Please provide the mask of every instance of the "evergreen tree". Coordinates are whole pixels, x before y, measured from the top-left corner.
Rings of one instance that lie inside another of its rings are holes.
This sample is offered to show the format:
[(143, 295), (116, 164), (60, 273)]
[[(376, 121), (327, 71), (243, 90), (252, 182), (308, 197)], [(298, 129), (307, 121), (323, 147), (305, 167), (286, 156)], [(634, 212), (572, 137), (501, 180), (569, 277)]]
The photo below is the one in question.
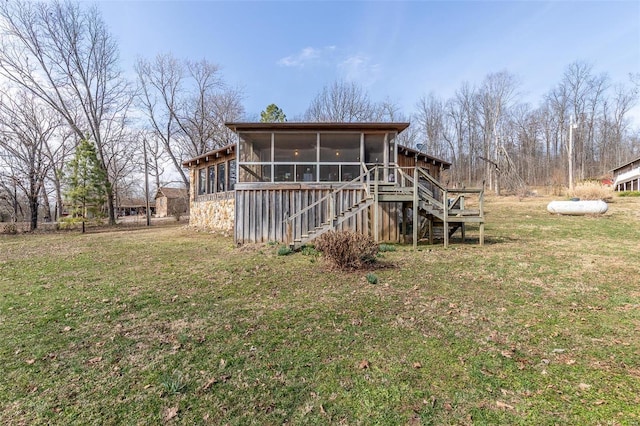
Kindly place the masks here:
[(67, 201), (71, 206), (71, 211), (72, 217), (80, 217), (82, 220), (82, 232), (85, 233), (85, 222), (88, 217), (101, 217), (106, 198), (108, 182), (105, 171), (100, 167), (95, 146), (91, 141), (84, 139), (79, 142), (76, 149), (74, 158), (69, 162), (67, 169), (67, 190), (65, 194)]
[(269, 104), (266, 108), (261, 114), (260, 122), (266, 123), (269, 122), (287, 122), (286, 116), (282, 110), (275, 104)]

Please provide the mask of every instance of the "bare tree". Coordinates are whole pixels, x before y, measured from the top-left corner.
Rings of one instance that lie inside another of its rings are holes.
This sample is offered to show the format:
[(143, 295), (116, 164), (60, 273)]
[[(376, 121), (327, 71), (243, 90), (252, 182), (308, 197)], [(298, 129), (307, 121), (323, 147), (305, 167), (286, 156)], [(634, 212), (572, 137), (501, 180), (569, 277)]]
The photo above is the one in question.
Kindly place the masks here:
[[(496, 73), (492, 73), (486, 76), (482, 84), (478, 95), (479, 115), (478, 120), (483, 132), (483, 158), (497, 158), (498, 140), (501, 135), (505, 133), (501, 127), (505, 118), (508, 114), (508, 109), (511, 107), (515, 97), (518, 84), (516, 77), (505, 71)], [(499, 186), (499, 182), (495, 173), (495, 169), (490, 162), (486, 162), (486, 173), (485, 175), (489, 182), (489, 186), (495, 188), (495, 192), (499, 194), (500, 190)]]
[[(56, 207), (54, 215), (57, 220), (64, 214), (63, 186), (64, 172), (67, 161), (73, 152), (74, 146), (75, 134), (67, 127), (60, 127), (54, 136), (45, 142), (45, 154), (50, 167), (46, 176), (49, 185), (43, 185), (43, 191), (47, 191), (48, 186), (52, 186), (52, 191), (56, 201), (55, 205)], [(48, 195), (43, 195), (43, 198), (48, 198)]]
[(417, 109), (415, 116), (417, 122), (423, 145), (425, 151), (440, 158), (448, 157), (451, 148), (445, 136), (445, 132), (446, 122), (448, 118), (445, 109), (444, 102), (432, 92), (425, 96), (421, 97), (416, 105)]
[(27, 197), (30, 214), (30, 230), (36, 230), (38, 223), (38, 212), (46, 175), (52, 167), (46, 155), (46, 147), (50, 139), (61, 123), (60, 116), (45, 105), (35, 96), (31, 93), (23, 90), (0, 94), (0, 147), (4, 150), (5, 154), (12, 157), (13, 179), (15, 183)]
[(372, 102), (367, 94), (362, 87), (353, 82), (335, 81), (330, 86), (325, 86), (322, 90), (313, 100), (304, 115), (304, 120), (314, 122), (369, 122), (382, 120), (383, 116), (381, 107)]
[[(113, 125), (121, 117), (125, 116), (131, 99), (128, 87), (118, 68), (118, 49), (115, 41), (110, 34), (96, 6), (82, 9), (79, 4), (55, 0), (51, 2), (35, 3), (19, 0), (0, 3), (0, 12), (2, 37), (0, 53), (0, 75), (15, 85), (30, 91), (62, 116), (80, 140), (88, 136), (95, 142), (101, 169), (108, 171), (106, 148), (114, 142)], [(115, 223), (112, 190), (107, 184), (107, 199), (110, 224)]]
[(160, 54), (152, 61), (140, 58), (137, 62), (136, 67), (140, 89), (139, 101), (148, 119), (151, 130), (162, 143), (165, 152), (187, 188), (189, 184), (188, 178), (181, 166), (182, 161), (187, 158), (196, 156), (215, 148), (225, 145), (232, 140), (232, 133), (223, 125), (227, 121), (238, 120), (244, 112), (241, 102), (242, 96), (240, 90), (227, 88), (223, 82), (218, 66), (205, 60), (197, 62), (181, 61), (169, 54)]

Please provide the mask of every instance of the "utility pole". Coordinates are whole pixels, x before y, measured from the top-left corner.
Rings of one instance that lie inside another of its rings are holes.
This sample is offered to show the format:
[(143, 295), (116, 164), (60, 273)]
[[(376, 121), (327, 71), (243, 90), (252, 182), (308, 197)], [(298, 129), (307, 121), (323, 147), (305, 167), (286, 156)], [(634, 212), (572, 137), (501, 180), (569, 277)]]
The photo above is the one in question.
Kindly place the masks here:
[(145, 208), (146, 214), (146, 225), (148, 228), (151, 224), (150, 219), (150, 210), (149, 193), (148, 170), (147, 154), (146, 143), (146, 138), (143, 138), (143, 152), (144, 162), (145, 184), (145, 190), (146, 210)]
[(577, 123), (574, 123), (572, 114), (570, 117), (569, 132), (568, 156), (569, 168), (569, 191), (573, 191), (574, 187), (573, 172), (573, 129), (577, 127)]

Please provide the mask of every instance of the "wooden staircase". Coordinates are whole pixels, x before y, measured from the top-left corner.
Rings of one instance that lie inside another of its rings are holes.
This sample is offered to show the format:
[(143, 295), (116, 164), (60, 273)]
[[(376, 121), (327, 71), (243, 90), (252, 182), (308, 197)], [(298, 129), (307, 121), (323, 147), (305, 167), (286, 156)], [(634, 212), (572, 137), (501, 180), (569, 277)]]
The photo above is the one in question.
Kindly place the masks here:
[[(420, 167), (410, 168), (394, 168), (399, 182), (390, 182), (382, 181), (378, 178), (381, 167), (377, 166), (369, 170), (362, 164), (363, 171), (361, 175), (337, 188), (324, 197), (286, 219), (287, 242), (294, 250), (299, 248), (326, 232), (340, 228), (346, 221), (354, 218), (364, 210), (374, 207), (370, 211), (372, 231), (375, 238), (378, 234), (377, 224), (378, 204), (388, 202), (400, 203), (411, 206), (413, 214), (413, 223), (420, 225), (413, 227), (412, 241), (415, 248), (419, 239), (427, 238), (431, 244), (438, 235), (438, 228), (446, 247), (450, 239), (459, 229), (464, 241), (465, 235), (465, 224), (479, 224), (480, 232), (479, 243), (484, 244), (484, 234), (483, 189), (451, 189), (444, 186)], [(319, 208), (326, 211), (325, 220), (305, 229), (294, 230), (294, 223), (310, 210)], [(362, 196), (347, 205), (337, 202), (345, 190), (355, 187), (361, 187)], [(479, 199), (477, 208), (470, 209), (465, 206), (465, 198), (472, 194)]]
[(328, 221), (322, 223), (296, 238), (290, 243), (290, 247), (294, 249), (298, 249), (314, 239), (327, 232), (335, 229), (347, 220), (353, 217), (357, 214), (373, 205), (374, 201), (373, 197), (367, 196), (345, 210), (334, 216)]

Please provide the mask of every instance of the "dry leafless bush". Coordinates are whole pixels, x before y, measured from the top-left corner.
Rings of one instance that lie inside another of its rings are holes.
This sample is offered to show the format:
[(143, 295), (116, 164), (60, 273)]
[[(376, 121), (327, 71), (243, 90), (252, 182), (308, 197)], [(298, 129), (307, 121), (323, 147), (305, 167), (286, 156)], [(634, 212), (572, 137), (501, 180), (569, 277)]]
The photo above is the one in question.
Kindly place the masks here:
[(378, 252), (378, 246), (371, 237), (351, 231), (330, 231), (316, 238), (315, 244), (315, 248), (319, 251), (336, 267), (342, 269), (360, 269), (376, 261), (376, 255)]
[(611, 187), (604, 186), (598, 182), (591, 182), (587, 181), (579, 183), (575, 186), (573, 191), (567, 191), (567, 196), (572, 197), (576, 197), (585, 200), (608, 200), (612, 198), (613, 192)]

